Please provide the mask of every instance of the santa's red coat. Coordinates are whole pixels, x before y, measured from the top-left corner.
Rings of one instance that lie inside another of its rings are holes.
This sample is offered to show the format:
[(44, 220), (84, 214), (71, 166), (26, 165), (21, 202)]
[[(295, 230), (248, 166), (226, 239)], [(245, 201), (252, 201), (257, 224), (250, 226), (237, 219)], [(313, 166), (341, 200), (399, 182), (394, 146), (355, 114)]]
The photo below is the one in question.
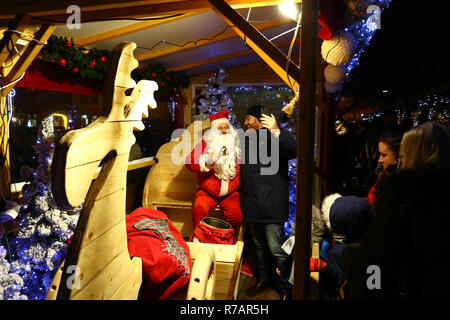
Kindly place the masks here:
[(228, 180), (222, 180), (216, 177), (214, 173), (214, 167), (209, 168), (209, 167), (205, 165), (205, 159), (207, 154), (205, 149), (207, 145), (203, 139), (186, 158), (185, 164), (188, 169), (197, 173), (197, 180), (198, 188), (203, 190), (214, 197), (223, 197), (231, 194), (238, 189), (239, 185), (240, 164), (236, 162), (236, 175), (234, 179)]

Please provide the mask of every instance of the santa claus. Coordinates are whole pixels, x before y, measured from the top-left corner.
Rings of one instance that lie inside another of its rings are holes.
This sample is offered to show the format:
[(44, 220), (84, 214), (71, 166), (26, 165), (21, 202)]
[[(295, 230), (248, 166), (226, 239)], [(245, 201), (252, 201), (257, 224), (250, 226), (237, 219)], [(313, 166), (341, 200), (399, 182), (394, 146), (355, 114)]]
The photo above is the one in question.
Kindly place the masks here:
[(193, 225), (194, 231), (200, 223), (202, 219), (208, 216), (209, 212), (219, 204), (223, 211), (225, 220), (229, 223), (236, 229), (242, 222), (242, 215), (240, 207), (238, 188), (240, 167), (238, 159), (240, 153), (237, 133), (233, 126), (231, 126), (228, 120), (228, 111), (224, 110), (214, 115), (209, 116), (211, 127), (204, 135), (201, 141), (187, 157), (185, 163), (188, 169), (197, 173), (197, 180), (198, 188), (196, 192), (192, 211)]

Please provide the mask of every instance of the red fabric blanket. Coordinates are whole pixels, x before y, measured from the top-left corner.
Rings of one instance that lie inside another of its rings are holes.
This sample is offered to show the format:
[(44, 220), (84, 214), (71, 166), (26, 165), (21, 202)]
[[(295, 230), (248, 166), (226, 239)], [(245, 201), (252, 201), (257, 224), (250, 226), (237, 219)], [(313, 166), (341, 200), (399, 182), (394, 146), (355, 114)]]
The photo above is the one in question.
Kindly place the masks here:
[(145, 208), (138, 208), (126, 216), (128, 247), (130, 257), (138, 257), (142, 258), (143, 268), (143, 281), (139, 298), (146, 300), (159, 300), (166, 299), (187, 289), (191, 274), (192, 266), (189, 249), (180, 232), (173, 226), (171, 222), (163, 212)]

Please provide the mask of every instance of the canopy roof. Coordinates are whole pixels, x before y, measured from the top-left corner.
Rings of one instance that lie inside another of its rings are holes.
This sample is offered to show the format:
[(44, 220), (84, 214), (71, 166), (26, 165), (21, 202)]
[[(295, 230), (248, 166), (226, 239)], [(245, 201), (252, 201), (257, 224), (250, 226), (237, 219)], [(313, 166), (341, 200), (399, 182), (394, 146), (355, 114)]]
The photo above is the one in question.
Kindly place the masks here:
[[(72, 38), (76, 44), (85, 47), (111, 50), (121, 41), (130, 41), (138, 44), (134, 54), (140, 63), (161, 63), (170, 70), (181, 71), (189, 76), (216, 70), (220, 67), (226, 68), (246, 65), (261, 61), (260, 57), (249, 47), (212, 7), (208, 1), (157, 0), (127, 1), (106, 0), (96, 1), (94, 6), (91, 1), (75, 1), (81, 10), (81, 20), (80, 29), (70, 29), (65, 23), (70, 15), (65, 11), (74, 1), (48, 1), (44, 3), (35, 0), (22, 4), (17, 4), (17, 1), (9, 1), (0, 8), (0, 27), (7, 27), (9, 21), (17, 14), (25, 13), (33, 17), (32, 24), (39, 25), (48, 21), (57, 25), (54, 35)], [(295, 22), (283, 16), (277, 7), (278, 1), (232, 0), (227, 2), (243, 17), (270, 39), (277, 36), (272, 42), (286, 52), (294, 33)], [(150, 19), (158, 19), (137, 21), (135, 19)], [(278, 35), (290, 30), (292, 31), (282, 35)]]

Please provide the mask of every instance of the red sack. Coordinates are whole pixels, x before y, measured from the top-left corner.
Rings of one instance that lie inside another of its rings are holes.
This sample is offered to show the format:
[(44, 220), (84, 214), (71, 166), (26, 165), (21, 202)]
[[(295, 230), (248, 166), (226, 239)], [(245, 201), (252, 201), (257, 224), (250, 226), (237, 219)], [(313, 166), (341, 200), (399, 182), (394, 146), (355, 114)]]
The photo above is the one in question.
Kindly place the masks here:
[(139, 299), (150, 300), (159, 300), (166, 299), (174, 295), (186, 290), (189, 283), (192, 267), (189, 249), (180, 232), (175, 228), (171, 222), (163, 212), (142, 207), (135, 210), (126, 216), (128, 247), (130, 257), (138, 257), (142, 258), (143, 278)]
[(203, 223), (200, 223), (195, 230), (191, 238), (196, 238), (202, 243), (226, 244), (234, 244), (234, 229), (232, 228), (227, 230), (223, 229), (215, 228)]

